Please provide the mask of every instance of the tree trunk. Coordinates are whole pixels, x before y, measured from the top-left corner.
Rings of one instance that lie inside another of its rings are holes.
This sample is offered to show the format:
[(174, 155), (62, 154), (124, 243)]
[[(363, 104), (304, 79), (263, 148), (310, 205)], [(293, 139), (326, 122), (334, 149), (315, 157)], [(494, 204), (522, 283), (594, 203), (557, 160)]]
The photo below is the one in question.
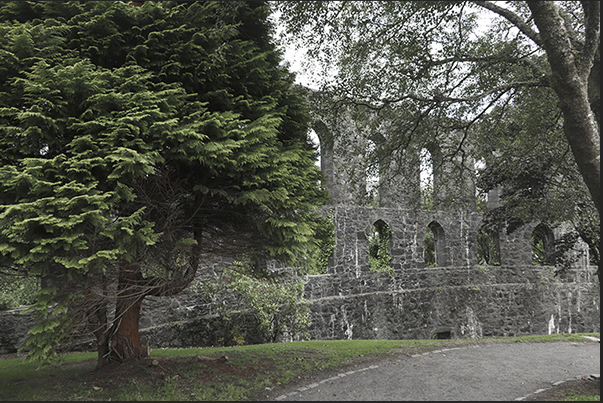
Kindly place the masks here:
[(143, 297), (131, 298), (119, 301), (116, 316), (118, 325), (116, 330), (111, 337), (110, 345), (112, 358), (116, 358), (120, 361), (135, 359), (139, 359), (149, 356), (148, 347), (141, 344), (139, 334), (139, 321)]
[[(552, 72), (552, 86), (559, 99), (564, 121), (564, 132), (576, 161), (581, 174), (597, 209), (600, 214), (600, 131), (589, 101), (588, 90), (588, 74), (581, 76), (570, 40), (556, 2), (540, 1), (538, 2), (528, 2), (535, 22), (538, 27)], [(599, 27), (594, 27), (597, 39), (599, 35)]]
[(122, 362), (128, 360), (137, 360), (148, 356), (148, 347), (141, 344), (139, 334), (139, 322), (142, 303), (148, 291), (146, 286), (146, 282), (136, 265), (124, 264), (120, 269), (118, 283), (118, 288), (116, 304), (115, 319), (110, 336), (109, 344), (110, 354), (109, 359), (116, 360)]
[(96, 369), (100, 369), (107, 361), (109, 355), (108, 336), (108, 328), (106, 310), (106, 306), (99, 304), (97, 306), (92, 308), (88, 313), (88, 321), (90, 330), (95, 336), (97, 343), (97, 364)]

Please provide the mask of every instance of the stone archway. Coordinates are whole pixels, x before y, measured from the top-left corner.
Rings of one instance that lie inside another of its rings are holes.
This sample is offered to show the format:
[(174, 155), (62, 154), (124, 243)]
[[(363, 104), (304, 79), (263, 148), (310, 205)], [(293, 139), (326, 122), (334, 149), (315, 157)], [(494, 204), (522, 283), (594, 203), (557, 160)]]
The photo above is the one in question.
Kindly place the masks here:
[(542, 266), (554, 266), (556, 258), (555, 255), (555, 245), (554, 247), (555, 240), (553, 232), (547, 225), (541, 223), (536, 226), (532, 232), (531, 237), (532, 259), (532, 264)]
[[(447, 265), (448, 261), (446, 254), (446, 238), (444, 229), (437, 221), (433, 221), (427, 226), (426, 233), (424, 240), (428, 242), (426, 245), (424, 242), (424, 253), (423, 255), (426, 267), (442, 267)], [(433, 245), (429, 244), (430, 235), (428, 231), (431, 231)]]
[(497, 266), (501, 264), (500, 244), (499, 235), (496, 233), (488, 230), (484, 224), (479, 229), (477, 236), (477, 260), (478, 264), (493, 266)]

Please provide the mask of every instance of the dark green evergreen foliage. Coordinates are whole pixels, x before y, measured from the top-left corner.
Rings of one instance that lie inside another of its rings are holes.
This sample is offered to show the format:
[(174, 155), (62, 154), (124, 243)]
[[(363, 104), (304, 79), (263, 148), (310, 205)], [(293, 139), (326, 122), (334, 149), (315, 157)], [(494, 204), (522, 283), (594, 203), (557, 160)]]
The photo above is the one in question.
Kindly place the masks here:
[[(293, 77), (279, 65), (280, 60), (270, 40), (266, 5), (262, 2), (145, 2), (141, 7), (122, 2), (2, 2), (0, 12), (0, 266), (16, 268), (32, 276), (61, 277), (66, 300), (78, 294), (83, 308), (100, 303), (111, 273), (149, 288), (143, 294), (164, 295), (177, 293), (191, 281), (202, 253), (264, 253), (294, 263), (314, 246), (313, 234), (322, 222), (313, 212), (325, 199), (325, 193), (319, 186), (321, 172), (314, 164), (316, 150), (307, 136), (308, 118), (301, 92), (292, 87)], [(56, 294), (47, 301), (56, 303)]]

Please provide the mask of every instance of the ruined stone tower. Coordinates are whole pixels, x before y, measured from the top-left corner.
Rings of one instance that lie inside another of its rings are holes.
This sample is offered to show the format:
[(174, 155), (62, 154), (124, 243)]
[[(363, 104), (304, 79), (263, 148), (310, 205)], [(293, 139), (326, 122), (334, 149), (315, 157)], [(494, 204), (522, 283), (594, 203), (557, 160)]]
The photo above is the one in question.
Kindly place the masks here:
[[(552, 228), (540, 223), (531, 223), (511, 232), (488, 234), (497, 257), (495, 263), (488, 264), (478, 259), (478, 233), (482, 226), (482, 213), (477, 213), (475, 188), (470, 174), (474, 162), (460, 151), (452, 158), (443, 158), (444, 151), (459, 144), (460, 134), (446, 133), (437, 144), (426, 144), (432, 163), (433, 208), (425, 209), (421, 202), (420, 149), (412, 146), (400, 147), (379, 160), (379, 166), (371, 169), (364, 155), (373, 147), (348, 115), (348, 110), (342, 109), (331, 120), (316, 118), (313, 128), (320, 140), (321, 166), (331, 198), (325, 210), (333, 219), (336, 242), (326, 274), (307, 277), (306, 296), (312, 303), (313, 312), (311, 334), (313, 339), (399, 339), (452, 338), (586, 332), (599, 332), (599, 286), (594, 274), (597, 269), (588, 265), (588, 247), (581, 242), (570, 253), (575, 255), (574, 265), (562, 275), (556, 275), (558, 267), (554, 259), (554, 242), (568, 229), (562, 223)], [(369, 262), (371, 233), (376, 228), (387, 228), (391, 270), (387, 273), (371, 270)], [(532, 259), (532, 237), (535, 231), (542, 237), (547, 255), (545, 265), (534, 265)], [(488, 194), (487, 204), (490, 208), (498, 206), (499, 200), (497, 191)], [(425, 245), (428, 230), (433, 234), (433, 245)], [(378, 182), (374, 195), (370, 194), (370, 180)], [(426, 260), (428, 246), (434, 256), (432, 261)], [(388, 126), (387, 120), (379, 125)]]

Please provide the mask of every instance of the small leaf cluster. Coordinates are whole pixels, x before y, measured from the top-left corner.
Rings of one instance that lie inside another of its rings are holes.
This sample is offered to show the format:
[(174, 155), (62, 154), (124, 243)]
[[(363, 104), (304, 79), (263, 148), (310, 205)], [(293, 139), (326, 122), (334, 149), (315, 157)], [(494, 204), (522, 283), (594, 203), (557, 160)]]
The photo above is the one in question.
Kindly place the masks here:
[(40, 279), (28, 277), (17, 277), (13, 275), (7, 275), (0, 273), (0, 310), (4, 310), (13, 309), (33, 304), (35, 301), (35, 297), (40, 287), (39, 280)]

